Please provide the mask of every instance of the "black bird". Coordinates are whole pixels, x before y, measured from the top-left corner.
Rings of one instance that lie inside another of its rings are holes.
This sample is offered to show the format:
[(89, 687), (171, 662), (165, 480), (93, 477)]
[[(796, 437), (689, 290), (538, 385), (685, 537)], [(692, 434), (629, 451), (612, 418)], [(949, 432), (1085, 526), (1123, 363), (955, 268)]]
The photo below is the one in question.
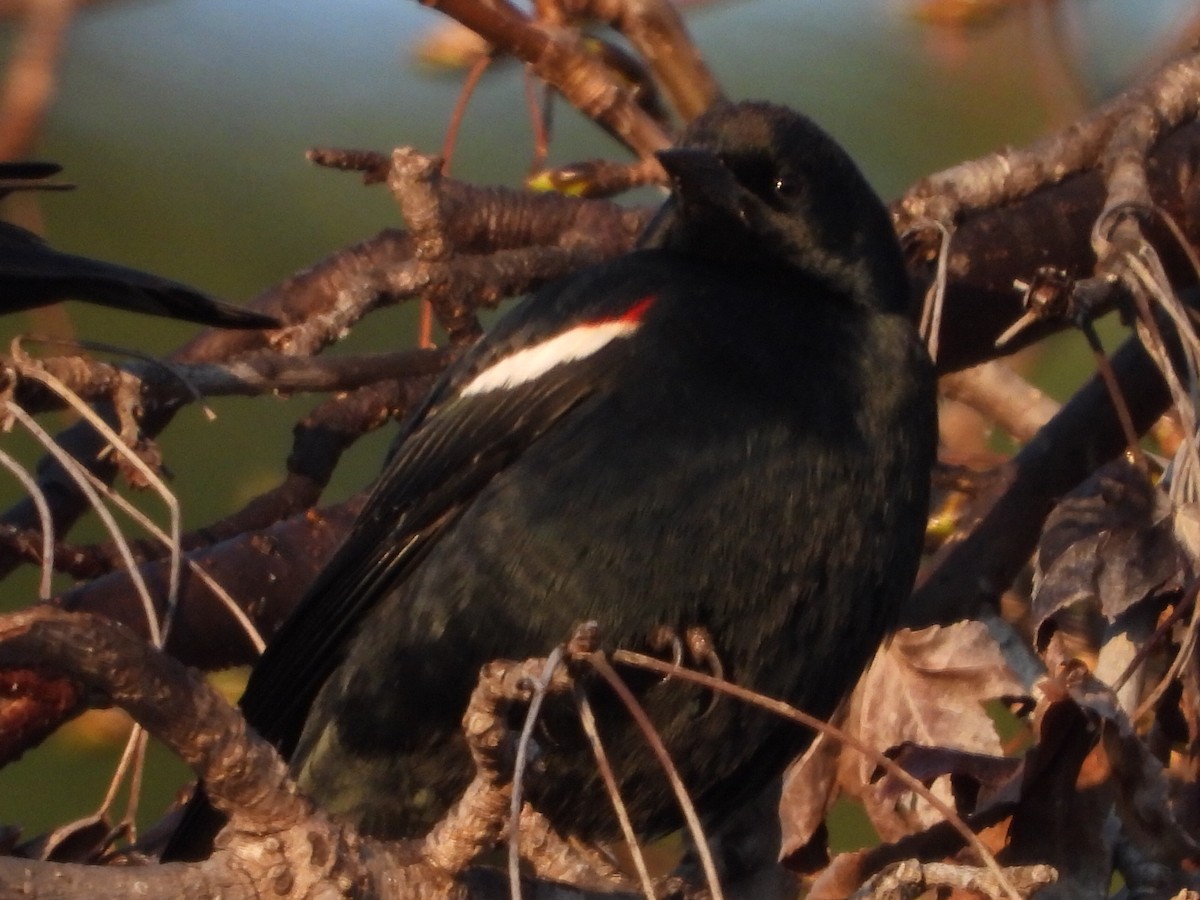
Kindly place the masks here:
[[(414, 835), (436, 821), (472, 773), (459, 722), (482, 663), (544, 655), (582, 620), (597, 620), (609, 645), (646, 650), (658, 630), (706, 629), (727, 678), (828, 717), (891, 626), (913, 583), (922, 542), (936, 441), (933, 368), (908, 319), (908, 281), (888, 213), (848, 156), (808, 118), (766, 103), (720, 104), (697, 119), (676, 147), (658, 154), (674, 189), (636, 251), (543, 288), (512, 311), (443, 378), (410, 422), (350, 536), (256, 666), (241, 704), (248, 720), (289, 757), (298, 781), (322, 806), (378, 836)], [(765, 785), (810, 736), (727, 698), (629, 673), (701, 810), (713, 812)], [(535, 803), (564, 831), (585, 837), (608, 837), (617, 831), (568, 699), (547, 710), (540, 734), (545, 770), (531, 786)], [(668, 786), (627, 716), (604, 690), (591, 686), (602, 708), (601, 728), (639, 835), (660, 835), (681, 821)]]
[[(34, 233), (11, 223), (0, 222), (0, 314), (25, 310), (68, 299), (72, 299), (223, 328), (278, 328), (281, 323), (273, 317), (224, 303), (183, 284), (130, 268), (57, 251)], [(19, 190), (68, 190), (72, 185), (43, 181), (61, 170), (57, 164), (40, 162), (0, 162), (0, 198)]]

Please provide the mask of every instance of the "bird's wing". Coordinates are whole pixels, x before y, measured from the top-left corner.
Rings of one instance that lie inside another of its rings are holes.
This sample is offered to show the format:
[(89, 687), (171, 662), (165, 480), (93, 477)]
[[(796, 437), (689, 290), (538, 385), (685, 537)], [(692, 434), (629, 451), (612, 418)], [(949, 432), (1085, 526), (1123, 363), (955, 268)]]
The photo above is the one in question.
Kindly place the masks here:
[[(287, 755), (291, 753), (317, 691), (342, 658), (344, 648), (367, 612), (411, 570), (433, 543), (480, 490), (568, 412), (595, 393), (605, 390), (613, 352), (620, 352), (621, 315), (639, 314), (649, 302), (644, 296), (622, 304), (628, 293), (600, 291), (600, 303), (582, 303), (568, 315), (540, 316), (555, 297), (535, 297), (530, 316), (520, 310), (450, 370), (409, 425), (347, 539), (270, 644), (253, 673), (240, 704), (249, 722)], [(582, 337), (584, 346), (568, 346), (570, 339)]]
[(343, 649), (363, 617), (390, 588), (400, 581), (463, 507), (525, 448), (591, 392), (591, 387), (580, 379), (550, 378), (495, 397), (464, 398), (433, 416), (401, 445), (347, 539), (282, 627), (255, 668), (241, 703), (248, 721), (287, 755), (291, 752), (315, 694), (342, 657)]
[[(654, 302), (655, 291), (679, 276), (672, 266), (660, 267), (650, 253), (635, 266), (619, 265), (589, 270), (588, 277), (548, 286), (512, 310), (445, 374), (403, 428), (396, 448), (347, 539), (277, 633), (256, 666), (240, 702), (247, 721), (287, 757), (293, 752), (316, 694), (343, 657), (347, 645), (372, 607), (401, 581), (483, 487), (574, 408), (609, 389), (614, 353), (621, 353), (621, 323), (633, 329)], [(202, 859), (223, 819), (206, 803), (202, 789), (194, 796), (163, 854), (163, 859)], [(586, 340), (572, 347), (569, 339), (582, 336)]]
[(61, 172), (62, 167), (57, 163), (38, 161), (12, 161), (8, 162), (0, 162), (0, 199), (15, 191), (37, 190), (42, 191), (57, 191), (74, 189), (74, 185), (58, 182), (47, 182), (46, 179)]
[(13, 224), (0, 222), (0, 289), (5, 294), (0, 309), (17, 311), (68, 299), (74, 299), (207, 325), (229, 328), (278, 328), (281, 323), (272, 316), (228, 304), (181, 283), (132, 268), (59, 251), (31, 232)]

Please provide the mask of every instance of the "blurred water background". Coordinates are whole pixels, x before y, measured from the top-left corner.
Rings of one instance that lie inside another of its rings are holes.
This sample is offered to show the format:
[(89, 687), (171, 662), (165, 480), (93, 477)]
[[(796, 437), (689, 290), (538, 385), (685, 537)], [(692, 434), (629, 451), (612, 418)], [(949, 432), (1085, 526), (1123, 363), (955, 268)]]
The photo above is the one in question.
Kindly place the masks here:
[[(289, 274), (399, 219), (384, 188), (363, 188), (355, 176), (316, 169), (303, 159), (306, 147), (328, 145), (386, 150), (405, 143), (433, 153), (439, 149), (463, 74), (422, 65), (415, 48), (442, 17), (410, 0), (291, 0), (130, 0), (83, 7), (70, 29), (51, 111), (33, 156), (59, 161), (78, 190), (22, 202), (21, 221), (34, 220), (57, 247), (165, 274), (241, 302)], [(733, 0), (691, 4), (688, 25), (730, 97), (779, 100), (810, 113), (847, 145), (885, 197), (894, 197), (919, 176), (1006, 144), (1020, 144), (1066, 123), (1161, 60), (1194, 26), (1194, 5), (1183, 0), (1067, 0), (1004, 4), (948, 0)], [(286, 399), (213, 400), (219, 419), (208, 424), (195, 408), (183, 413), (161, 441), (188, 528), (213, 520), (280, 479), (294, 424), (319, 398)], [(121, 743), (92, 716), (0, 773), (0, 823), (18, 823), (29, 835), (91, 811), (101, 796)], [(485, 183), (520, 184), (532, 152), (519, 65), (494, 65), (470, 105), (454, 160), (454, 176)], [(193, 328), (75, 304), (0, 319), (0, 340), (22, 332), (82, 336), (161, 354), (185, 341)], [(612, 141), (559, 103), (551, 160), (558, 163), (621, 152)], [(413, 341), (414, 312), (404, 308), (382, 313), (338, 351), (398, 348)], [(376, 470), (390, 431), (350, 451), (328, 497), (336, 500), (365, 485)], [(1056, 394), (1065, 395), (1087, 369), (1081, 340), (1067, 335), (1039, 376)], [(180, 765), (155, 753), (139, 818), (151, 822), (187, 776)], [(0, 604), (20, 607), (33, 596), (33, 577), (6, 581)], [(0, 32), (0, 69), (10, 57), (19, 26), (10, 19)], [(931, 21), (946, 10), (970, 10), (964, 25)], [(5, 434), (5, 447), (35, 459), (30, 442)], [(7, 482), (0, 489), (6, 506), (19, 492)], [(73, 540), (99, 536), (85, 528)]]

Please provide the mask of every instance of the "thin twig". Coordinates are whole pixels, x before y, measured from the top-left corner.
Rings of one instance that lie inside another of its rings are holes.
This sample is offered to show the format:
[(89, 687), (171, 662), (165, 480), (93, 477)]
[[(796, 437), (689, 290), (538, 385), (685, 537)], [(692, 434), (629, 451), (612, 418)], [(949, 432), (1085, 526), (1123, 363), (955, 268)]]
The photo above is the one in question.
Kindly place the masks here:
[(938, 220), (930, 219), (917, 223), (913, 227), (930, 226), (934, 227), (939, 231), (940, 237), (935, 276), (926, 293), (920, 319), (919, 332), (924, 339), (931, 358), (936, 362), (940, 340), (941, 323), (948, 280), (948, 270), (949, 252), (953, 233), (948, 225)]
[[(57, 378), (37, 365), (26, 364), (20, 366), (19, 373), (43, 384), (65, 401), (103, 436), (110, 446), (137, 470), (163, 501), (169, 514), (170, 536), (166, 544), (169, 549), (168, 588), (162, 634), (155, 644), (162, 647), (161, 641), (165, 641), (177, 604), (180, 580), (182, 553), (181, 547), (182, 527), (181, 508), (177, 498), (152, 468), (87, 404)], [(21, 353), (19, 344), (14, 341), (13, 349), (14, 359)], [(89, 479), (95, 480), (91, 473), (84, 470)], [(157, 632), (157, 625), (151, 633)]]
[(547, 657), (539, 677), (531, 683), (532, 693), (521, 733), (518, 740), (511, 794), (510, 809), (508, 856), (508, 870), (511, 900), (521, 900), (520, 869), (520, 835), (519, 824), (523, 798), (524, 773), (527, 767), (529, 750), (533, 729), (536, 723), (550, 683), (558, 669), (562, 665), (564, 652), (561, 646), (554, 649)]
[(1136, 467), (1144, 474), (1150, 473), (1150, 467), (1143, 451), (1125, 399), (1099, 337), (1091, 321), (1086, 319), (1079, 322), (1079, 328), (1085, 337), (1093, 356), (1097, 370), (1107, 389), (1119, 422), (1126, 439), (1128, 450)]
[(572, 687), (583, 730), (591, 745), (593, 754), (639, 878), (646, 900), (656, 900), (654, 885), (648, 870), (644, 856), (622, 797), (614, 773), (600, 737), (594, 713), (585, 692), (576, 682)]
[(479, 58), (471, 67), (467, 74), (451, 114), (441, 152), (441, 171), (444, 176), (450, 175), (452, 157), (456, 147), (458, 134), (467, 106), (479, 82), (494, 58), (490, 53)]
[[(242, 629), (259, 654), (265, 649), (265, 641), (252, 621), (223, 586), (196, 561), (185, 557), (181, 562), (210, 589), (221, 604)], [(89, 471), (83, 471), (93, 486), (152, 537), (157, 539), (167, 548), (182, 548), (182, 539), (173, 541), (171, 537), (139, 509)], [(174, 620), (174, 616), (167, 616), (163, 624), (163, 644), (168, 639)]]
[(1187, 633), (1171, 665), (1159, 681), (1158, 685), (1129, 718), (1136, 723), (1151, 709), (1165, 690), (1178, 675), (1180, 670), (1190, 656), (1200, 619), (1195, 602), (1200, 591), (1200, 577), (1192, 581), (1169, 615), (1156, 626), (1154, 634), (1139, 647), (1120, 675), (1110, 686), (1115, 695), (1119, 692), (1150, 653), (1167, 635), (1187, 612), (1191, 612)]
[(554, 93), (548, 86), (544, 86), (539, 103), (536, 79), (529, 67), (525, 65), (523, 73), (523, 87), (530, 118), (533, 141), (533, 149), (530, 164), (530, 173), (535, 172), (542, 167), (549, 153), (550, 135), (554, 120)]
[(144, 728), (135, 722), (126, 741), (122, 754), (111, 778), (108, 790), (95, 815), (97, 819), (103, 818), (115, 803), (121, 785), (130, 774), (129, 801), (122, 822), (136, 841), (136, 812), (141, 786), (141, 776), (144, 768), (146, 743), (148, 736)]
[(0, 450), (0, 464), (7, 469), (20, 482), (35, 505), (40, 523), (40, 531), (42, 539), (42, 557), (38, 590), (40, 600), (47, 600), (51, 597), (54, 571), (55, 547), (54, 525), (49, 506), (44, 493), (36, 481), (21, 464), (6, 452)]
[(1011, 900), (1024, 900), (1007, 879), (993, 854), (955, 811), (917, 779), (884, 754), (847, 732), (790, 705), (704, 673), (662, 661), (653, 657), (627, 650), (617, 650), (612, 653), (613, 661), (618, 664), (634, 666), (665, 675), (670, 675), (723, 693), (820, 732), (860, 753), (930, 804), (977, 854), (983, 864), (990, 870)]
[(58, 346), (76, 350), (84, 350), (115, 355), (126, 358), (139, 360), (151, 367), (165, 371), (175, 378), (201, 410), (207, 420), (214, 421), (218, 415), (204, 400), (204, 395), (197, 386), (193, 384), (184, 371), (185, 367), (174, 364), (167, 360), (126, 347), (99, 341), (76, 339), (70, 339), (33, 333), (16, 336), (13, 343), (14, 348), (20, 347), (23, 355), (28, 355), (21, 344), (31, 342), (49, 346)]
[(675, 795), (686, 822), (704, 871), (712, 900), (723, 900), (723, 894), (716, 868), (703, 828), (689, 795), (668, 752), (656, 730), (632, 692), (612, 667), (601, 650), (587, 654), (584, 658), (605, 680), (611, 689), (616, 693), (635, 722), (656, 758)]
[(152, 597), (127, 541), (112, 515), (86, 476), (86, 469), (60, 447), (54, 440), (36, 421), (17, 405), (9, 401), (4, 401), (5, 414), (17, 420), (55, 459), (71, 477), (108, 531), (128, 571), (129, 576), (142, 603), (147, 622), (147, 627), (152, 643), (156, 646), (162, 646), (162, 637)]

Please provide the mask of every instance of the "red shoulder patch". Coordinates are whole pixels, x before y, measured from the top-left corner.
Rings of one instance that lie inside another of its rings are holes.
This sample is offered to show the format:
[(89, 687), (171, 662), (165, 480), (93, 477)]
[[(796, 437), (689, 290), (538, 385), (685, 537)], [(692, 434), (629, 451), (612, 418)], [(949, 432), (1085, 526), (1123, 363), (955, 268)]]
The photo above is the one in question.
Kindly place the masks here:
[(648, 309), (652, 306), (656, 299), (655, 295), (651, 294), (646, 296), (638, 301), (619, 317), (623, 321), (633, 323), (641, 321)]
[(479, 373), (461, 389), (460, 396), (468, 396), (513, 387), (533, 381), (560, 365), (587, 357), (599, 351), (613, 341), (626, 338), (637, 331), (645, 314), (655, 300), (655, 295), (646, 295), (617, 316), (587, 321), (570, 327), (565, 331), (532, 345), (524, 347), (497, 361)]
[(610, 322), (619, 322), (634, 325), (639, 324), (648, 310), (656, 300), (655, 294), (650, 294), (638, 300), (622, 313), (609, 317), (592, 321), (587, 325), (597, 325)]

